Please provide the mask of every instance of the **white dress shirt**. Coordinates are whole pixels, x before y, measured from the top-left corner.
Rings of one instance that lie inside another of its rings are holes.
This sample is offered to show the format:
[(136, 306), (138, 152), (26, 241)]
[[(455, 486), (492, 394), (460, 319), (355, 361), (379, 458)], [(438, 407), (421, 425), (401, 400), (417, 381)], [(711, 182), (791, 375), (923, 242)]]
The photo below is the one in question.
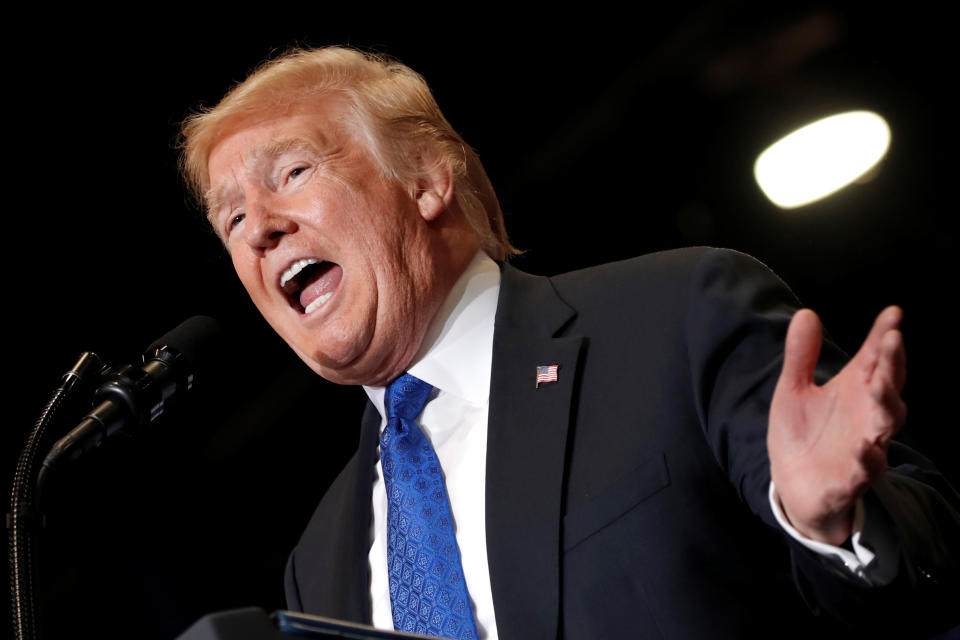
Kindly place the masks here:
[[(471, 597), (480, 638), (497, 639), (497, 635), (487, 557), (485, 518), (485, 479), (488, 412), (494, 321), (499, 293), (500, 273), (498, 265), (480, 251), (456, 283), (431, 325), (421, 348), (408, 372), (433, 386), (434, 390), (417, 422), (434, 447), (442, 469), (451, 505), (467, 588)], [(373, 486), (373, 541), (369, 555), (374, 627), (393, 629), (388, 575), (386, 529), (387, 499), (379, 460)], [(384, 387), (365, 387), (368, 396), (381, 415), (381, 432), (385, 424)]]
[[(485, 476), (489, 397), (494, 327), (500, 284), (500, 267), (480, 251), (457, 282), (429, 328), (421, 348), (408, 372), (433, 386), (433, 391), (418, 421), (425, 435), (433, 444), (442, 468), (453, 514), (466, 583), (472, 602), (480, 638), (497, 639), (497, 633), (487, 557), (485, 517)], [(387, 500), (380, 464), (378, 460), (373, 487), (373, 520), (372, 543), (369, 555), (374, 627), (393, 629), (388, 573), (386, 530)], [(864, 511), (862, 501), (857, 504), (852, 551), (808, 539), (793, 528), (783, 515), (772, 482), (768, 495), (775, 517), (788, 534), (812, 550), (842, 562), (851, 572), (869, 582), (888, 582), (892, 577), (869, 580), (865, 571), (875, 555), (861, 539)], [(383, 387), (364, 387), (370, 399), (381, 415), (380, 432), (386, 425)]]

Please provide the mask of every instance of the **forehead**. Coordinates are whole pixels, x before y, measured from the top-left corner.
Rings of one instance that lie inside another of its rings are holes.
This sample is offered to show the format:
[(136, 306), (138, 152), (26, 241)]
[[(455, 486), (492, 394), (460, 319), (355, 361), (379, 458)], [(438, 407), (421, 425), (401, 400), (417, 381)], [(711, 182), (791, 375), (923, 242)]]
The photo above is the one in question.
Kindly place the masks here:
[(295, 104), (286, 109), (237, 118), (227, 124), (211, 149), (208, 159), (208, 168), (212, 174), (215, 167), (238, 154), (245, 160), (288, 150), (306, 143), (312, 146), (323, 147), (341, 138), (345, 132), (347, 111), (340, 101), (330, 97)]
[(209, 187), (205, 195), (208, 204), (241, 172), (255, 167), (290, 152), (305, 151), (319, 154), (342, 145), (348, 136), (348, 112), (341, 100), (329, 96), (298, 103), (278, 113), (261, 114), (237, 119), (227, 125), (212, 147), (207, 160)]

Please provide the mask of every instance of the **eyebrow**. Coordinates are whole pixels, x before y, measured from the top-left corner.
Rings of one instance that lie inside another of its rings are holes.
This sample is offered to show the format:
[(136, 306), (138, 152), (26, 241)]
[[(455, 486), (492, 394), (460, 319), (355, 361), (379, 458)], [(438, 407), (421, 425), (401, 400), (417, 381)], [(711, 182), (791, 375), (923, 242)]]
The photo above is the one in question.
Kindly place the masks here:
[(254, 161), (258, 161), (264, 158), (274, 158), (291, 151), (306, 151), (312, 153), (317, 153), (318, 149), (315, 143), (309, 139), (297, 137), (291, 138), (282, 138), (278, 140), (271, 141), (254, 149), (251, 156)]
[[(256, 164), (265, 160), (274, 159), (286, 153), (293, 151), (303, 151), (314, 154), (319, 154), (318, 146), (309, 139), (298, 137), (293, 137), (270, 141), (253, 149), (249, 156), (249, 160)], [(227, 192), (231, 189), (231, 185), (223, 185), (215, 189), (208, 189), (204, 195), (207, 211), (206, 216), (209, 222), (213, 225), (215, 216), (223, 201)]]

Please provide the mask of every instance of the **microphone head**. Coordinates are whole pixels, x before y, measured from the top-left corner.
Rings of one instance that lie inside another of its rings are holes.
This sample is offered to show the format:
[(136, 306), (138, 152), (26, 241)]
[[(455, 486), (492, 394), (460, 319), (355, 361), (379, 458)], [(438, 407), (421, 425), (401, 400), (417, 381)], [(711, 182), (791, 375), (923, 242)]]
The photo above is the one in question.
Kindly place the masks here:
[(209, 363), (216, 359), (223, 346), (223, 331), (221, 323), (207, 316), (198, 315), (188, 319), (153, 342), (146, 350), (144, 356), (145, 360), (154, 357), (160, 352), (174, 352), (182, 358), (191, 370), (195, 370), (199, 364)]

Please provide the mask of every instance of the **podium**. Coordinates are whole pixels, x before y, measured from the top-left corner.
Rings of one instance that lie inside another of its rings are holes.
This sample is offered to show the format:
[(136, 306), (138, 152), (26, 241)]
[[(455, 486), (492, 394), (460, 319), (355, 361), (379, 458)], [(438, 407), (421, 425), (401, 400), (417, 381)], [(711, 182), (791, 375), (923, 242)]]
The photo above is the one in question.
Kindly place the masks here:
[(290, 640), (290, 635), (280, 630), (272, 618), (262, 609), (255, 607), (251, 607), (208, 614), (201, 618), (177, 638), (181, 640)]
[(383, 640), (437, 640), (426, 636), (379, 629), (354, 623), (286, 611), (275, 611), (272, 615), (260, 608), (250, 607), (209, 614), (201, 618), (179, 636), (177, 640), (292, 640), (303, 637), (318, 639)]

